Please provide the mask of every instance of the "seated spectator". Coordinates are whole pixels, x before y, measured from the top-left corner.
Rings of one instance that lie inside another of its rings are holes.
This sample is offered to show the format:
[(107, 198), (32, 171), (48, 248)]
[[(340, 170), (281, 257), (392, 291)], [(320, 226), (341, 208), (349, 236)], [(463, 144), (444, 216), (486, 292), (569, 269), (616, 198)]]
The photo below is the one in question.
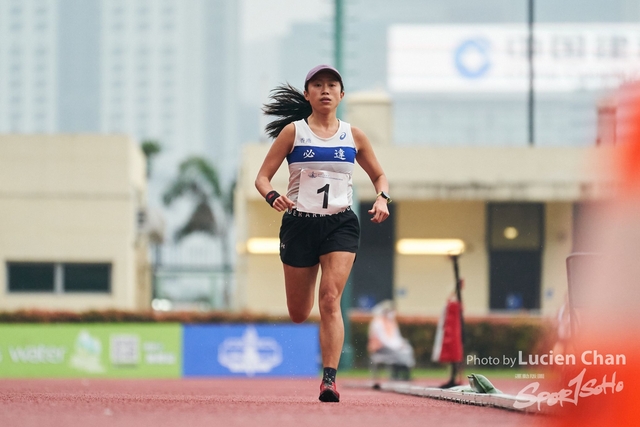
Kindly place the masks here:
[(394, 303), (388, 299), (377, 304), (373, 309), (373, 317), (369, 325), (368, 338), (368, 351), (372, 367), (373, 379), (377, 381), (378, 371), (381, 366), (385, 366), (391, 368), (391, 374), (390, 376), (392, 380), (410, 380), (410, 369), (415, 366), (415, 362), (413, 349), (409, 342), (401, 336), (400, 330), (396, 318)]

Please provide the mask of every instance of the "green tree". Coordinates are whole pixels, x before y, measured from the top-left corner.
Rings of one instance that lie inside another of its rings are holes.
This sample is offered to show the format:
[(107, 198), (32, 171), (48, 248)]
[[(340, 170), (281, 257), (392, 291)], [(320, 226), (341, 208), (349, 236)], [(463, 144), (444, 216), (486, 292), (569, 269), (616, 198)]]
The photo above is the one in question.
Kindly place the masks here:
[(186, 223), (175, 232), (174, 239), (178, 242), (192, 233), (201, 232), (214, 236), (220, 236), (222, 247), (222, 261), (225, 271), (230, 270), (229, 247), (229, 227), (233, 212), (233, 202), (234, 184), (227, 191), (223, 191), (216, 169), (204, 158), (197, 156), (186, 158), (179, 166), (178, 175), (163, 194), (164, 205), (169, 206), (177, 200), (186, 198), (192, 200), (195, 207)]
[(152, 167), (152, 161), (155, 156), (161, 152), (161, 146), (158, 141), (154, 140), (144, 140), (141, 144), (141, 148), (144, 154), (146, 159), (147, 173), (147, 178), (151, 177)]

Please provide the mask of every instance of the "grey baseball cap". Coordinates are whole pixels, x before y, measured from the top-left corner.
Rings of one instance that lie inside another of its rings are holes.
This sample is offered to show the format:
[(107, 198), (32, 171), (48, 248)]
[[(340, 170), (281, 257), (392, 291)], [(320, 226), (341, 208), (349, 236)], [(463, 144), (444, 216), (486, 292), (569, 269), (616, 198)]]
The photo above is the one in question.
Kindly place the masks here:
[(333, 67), (329, 65), (322, 64), (315, 67), (310, 70), (307, 75), (305, 81), (305, 88), (307, 84), (317, 73), (318, 73), (322, 71), (327, 71), (331, 72), (336, 75), (336, 76), (341, 84), (343, 84), (341, 75), (336, 68)]

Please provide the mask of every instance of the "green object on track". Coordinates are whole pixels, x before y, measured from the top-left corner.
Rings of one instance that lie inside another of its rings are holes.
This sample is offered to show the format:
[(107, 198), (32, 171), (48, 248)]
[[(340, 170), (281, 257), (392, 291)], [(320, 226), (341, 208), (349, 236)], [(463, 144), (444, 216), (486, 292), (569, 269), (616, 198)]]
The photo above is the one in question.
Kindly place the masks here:
[(478, 393), (489, 394), (501, 394), (502, 392), (494, 387), (492, 383), (484, 376), (479, 374), (471, 374), (467, 376), (469, 380), (470, 385), (473, 390)]

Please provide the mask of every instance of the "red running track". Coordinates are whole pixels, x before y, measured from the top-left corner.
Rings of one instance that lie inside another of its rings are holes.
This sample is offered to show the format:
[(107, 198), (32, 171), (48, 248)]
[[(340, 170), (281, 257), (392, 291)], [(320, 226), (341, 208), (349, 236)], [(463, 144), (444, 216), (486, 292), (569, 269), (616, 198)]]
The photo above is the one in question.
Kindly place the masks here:
[(464, 405), (438, 400), (363, 389), (339, 387), (341, 403), (322, 403), (317, 400), (319, 380), (229, 379), (130, 380), (0, 380), (0, 427), (31, 426), (37, 427), (54, 426), (74, 427), (129, 426), (233, 427), (238, 426), (280, 427), (320, 427), (463, 426), (533, 426), (542, 424), (544, 416), (523, 414), (499, 409)]

